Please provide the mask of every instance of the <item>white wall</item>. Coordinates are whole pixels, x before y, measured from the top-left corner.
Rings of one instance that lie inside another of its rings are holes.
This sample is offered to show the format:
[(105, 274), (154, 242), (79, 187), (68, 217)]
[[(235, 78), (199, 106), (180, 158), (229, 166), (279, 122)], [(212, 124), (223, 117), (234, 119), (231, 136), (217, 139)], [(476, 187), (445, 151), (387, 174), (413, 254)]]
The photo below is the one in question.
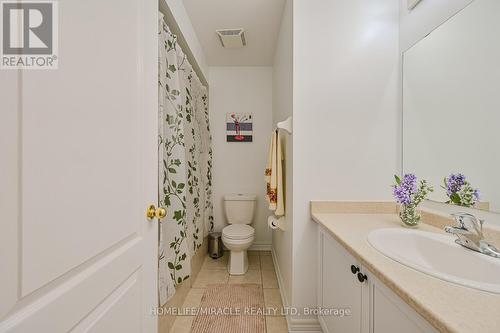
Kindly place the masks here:
[[(273, 124), (292, 116), (293, 106), (293, 9), (292, 0), (287, 0), (282, 15), (280, 31), (278, 37), (274, 58), (273, 71)], [(293, 202), (293, 135), (289, 135), (282, 131), (282, 146), (284, 149), (285, 161), (284, 165), (285, 173), (285, 206), (286, 230), (273, 230), (272, 244), (282, 284), (281, 287), (289, 306), (292, 299), (292, 260)]]
[(400, 50), (405, 51), (437, 27), (443, 23), (474, 0), (441, 0), (437, 1), (433, 0), (422, 0), (413, 10), (409, 11), (407, 8), (407, 0), (400, 0), (401, 4), (400, 9)]
[(394, 173), (398, 172), (400, 162), (399, 53), (399, 0), (311, 0), (307, 1), (294, 1), (293, 15), (294, 27), (294, 95), (293, 112), (294, 116), (293, 177), (294, 187), (293, 216), (293, 303), (297, 307), (316, 305), (317, 227), (310, 217), (309, 204), (310, 200), (391, 200), (390, 184)]
[[(213, 176), (213, 192), (215, 229), (219, 231), (227, 224), (223, 208), (223, 195), (229, 193), (250, 193), (258, 195), (257, 207), (253, 225), (256, 231), (254, 244), (271, 244), (271, 232), (267, 226), (267, 217), (269, 213), (265, 200), (265, 189), (264, 174), (270, 138), (272, 131), (272, 67), (210, 67), (210, 113), (214, 155)], [(253, 113), (253, 143), (226, 143), (226, 114), (231, 112), (248, 113)]]

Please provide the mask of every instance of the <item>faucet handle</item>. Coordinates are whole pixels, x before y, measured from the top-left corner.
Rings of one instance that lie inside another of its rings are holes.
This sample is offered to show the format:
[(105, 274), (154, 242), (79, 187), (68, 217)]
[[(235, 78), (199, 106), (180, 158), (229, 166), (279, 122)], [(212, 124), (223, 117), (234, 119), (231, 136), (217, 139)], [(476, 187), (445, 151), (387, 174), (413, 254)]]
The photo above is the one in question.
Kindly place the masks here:
[[(469, 213), (461, 212), (457, 212), (459, 213), (452, 213), (451, 215), (457, 223), (459, 227), (463, 229), (470, 230), (471, 227), (474, 228), (477, 233), (482, 233), (482, 228), (484, 221)], [(470, 223), (465, 223), (468, 222)]]
[(468, 213), (462, 212), (458, 212), (456, 213), (452, 213), (450, 214), (453, 218), (460, 228), (465, 229), (466, 229), (466, 227), (464, 221), (464, 217), (469, 214)]

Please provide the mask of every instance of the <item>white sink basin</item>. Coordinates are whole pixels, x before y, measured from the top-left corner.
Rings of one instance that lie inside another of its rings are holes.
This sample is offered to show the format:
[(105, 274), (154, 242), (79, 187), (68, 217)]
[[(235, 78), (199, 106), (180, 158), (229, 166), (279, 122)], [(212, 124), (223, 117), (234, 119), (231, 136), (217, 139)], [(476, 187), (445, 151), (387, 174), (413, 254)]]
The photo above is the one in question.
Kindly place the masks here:
[(455, 237), (425, 231), (390, 228), (371, 231), (368, 237), (368, 242), (376, 249), (388, 257), (402, 264), (419, 271), (443, 280), (484, 291), (500, 294), (500, 259), (487, 256), (462, 247), (454, 242)]

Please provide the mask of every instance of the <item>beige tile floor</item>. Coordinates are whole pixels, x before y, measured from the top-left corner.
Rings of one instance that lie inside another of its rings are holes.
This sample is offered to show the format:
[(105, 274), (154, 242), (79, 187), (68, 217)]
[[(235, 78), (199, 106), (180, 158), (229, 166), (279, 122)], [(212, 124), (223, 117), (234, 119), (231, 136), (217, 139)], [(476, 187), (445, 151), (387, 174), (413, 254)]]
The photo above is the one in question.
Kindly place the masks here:
[[(250, 283), (255, 284), (262, 284), (264, 293), (264, 300), (266, 308), (281, 309), (282, 303), (280, 293), (273, 262), (270, 252), (258, 251), (252, 252), (248, 251), (249, 269), (245, 275), (239, 276), (230, 276), (227, 271), (227, 261), (230, 254), (226, 252), (222, 258), (215, 260), (207, 256), (197, 277), (183, 304), (182, 308), (200, 307), (201, 299), (208, 284), (229, 284), (233, 283), (242, 284)], [(288, 331), (285, 317), (281, 316), (269, 316), (265, 316), (267, 333), (287, 333)], [(178, 316), (175, 320), (170, 333), (189, 333), (195, 316)]]

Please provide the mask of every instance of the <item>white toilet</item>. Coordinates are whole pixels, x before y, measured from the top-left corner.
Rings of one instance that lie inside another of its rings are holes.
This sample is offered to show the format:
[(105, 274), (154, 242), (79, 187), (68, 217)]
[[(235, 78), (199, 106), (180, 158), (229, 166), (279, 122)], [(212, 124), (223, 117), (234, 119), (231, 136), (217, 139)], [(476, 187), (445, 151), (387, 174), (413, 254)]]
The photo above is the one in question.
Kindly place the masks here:
[(252, 223), (255, 208), (256, 196), (249, 194), (233, 194), (224, 196), (224, 202), (226, 217), (229, 224), (222, 231), (222, 241), (226, 247), (230, 250), (230, 257), (228, 265), (228, 270), (231, 275), (241, 275), (245, 274), (248, 268), (248, 264), (247, 249), (253, 244), (255, 229), (249, 225)]

